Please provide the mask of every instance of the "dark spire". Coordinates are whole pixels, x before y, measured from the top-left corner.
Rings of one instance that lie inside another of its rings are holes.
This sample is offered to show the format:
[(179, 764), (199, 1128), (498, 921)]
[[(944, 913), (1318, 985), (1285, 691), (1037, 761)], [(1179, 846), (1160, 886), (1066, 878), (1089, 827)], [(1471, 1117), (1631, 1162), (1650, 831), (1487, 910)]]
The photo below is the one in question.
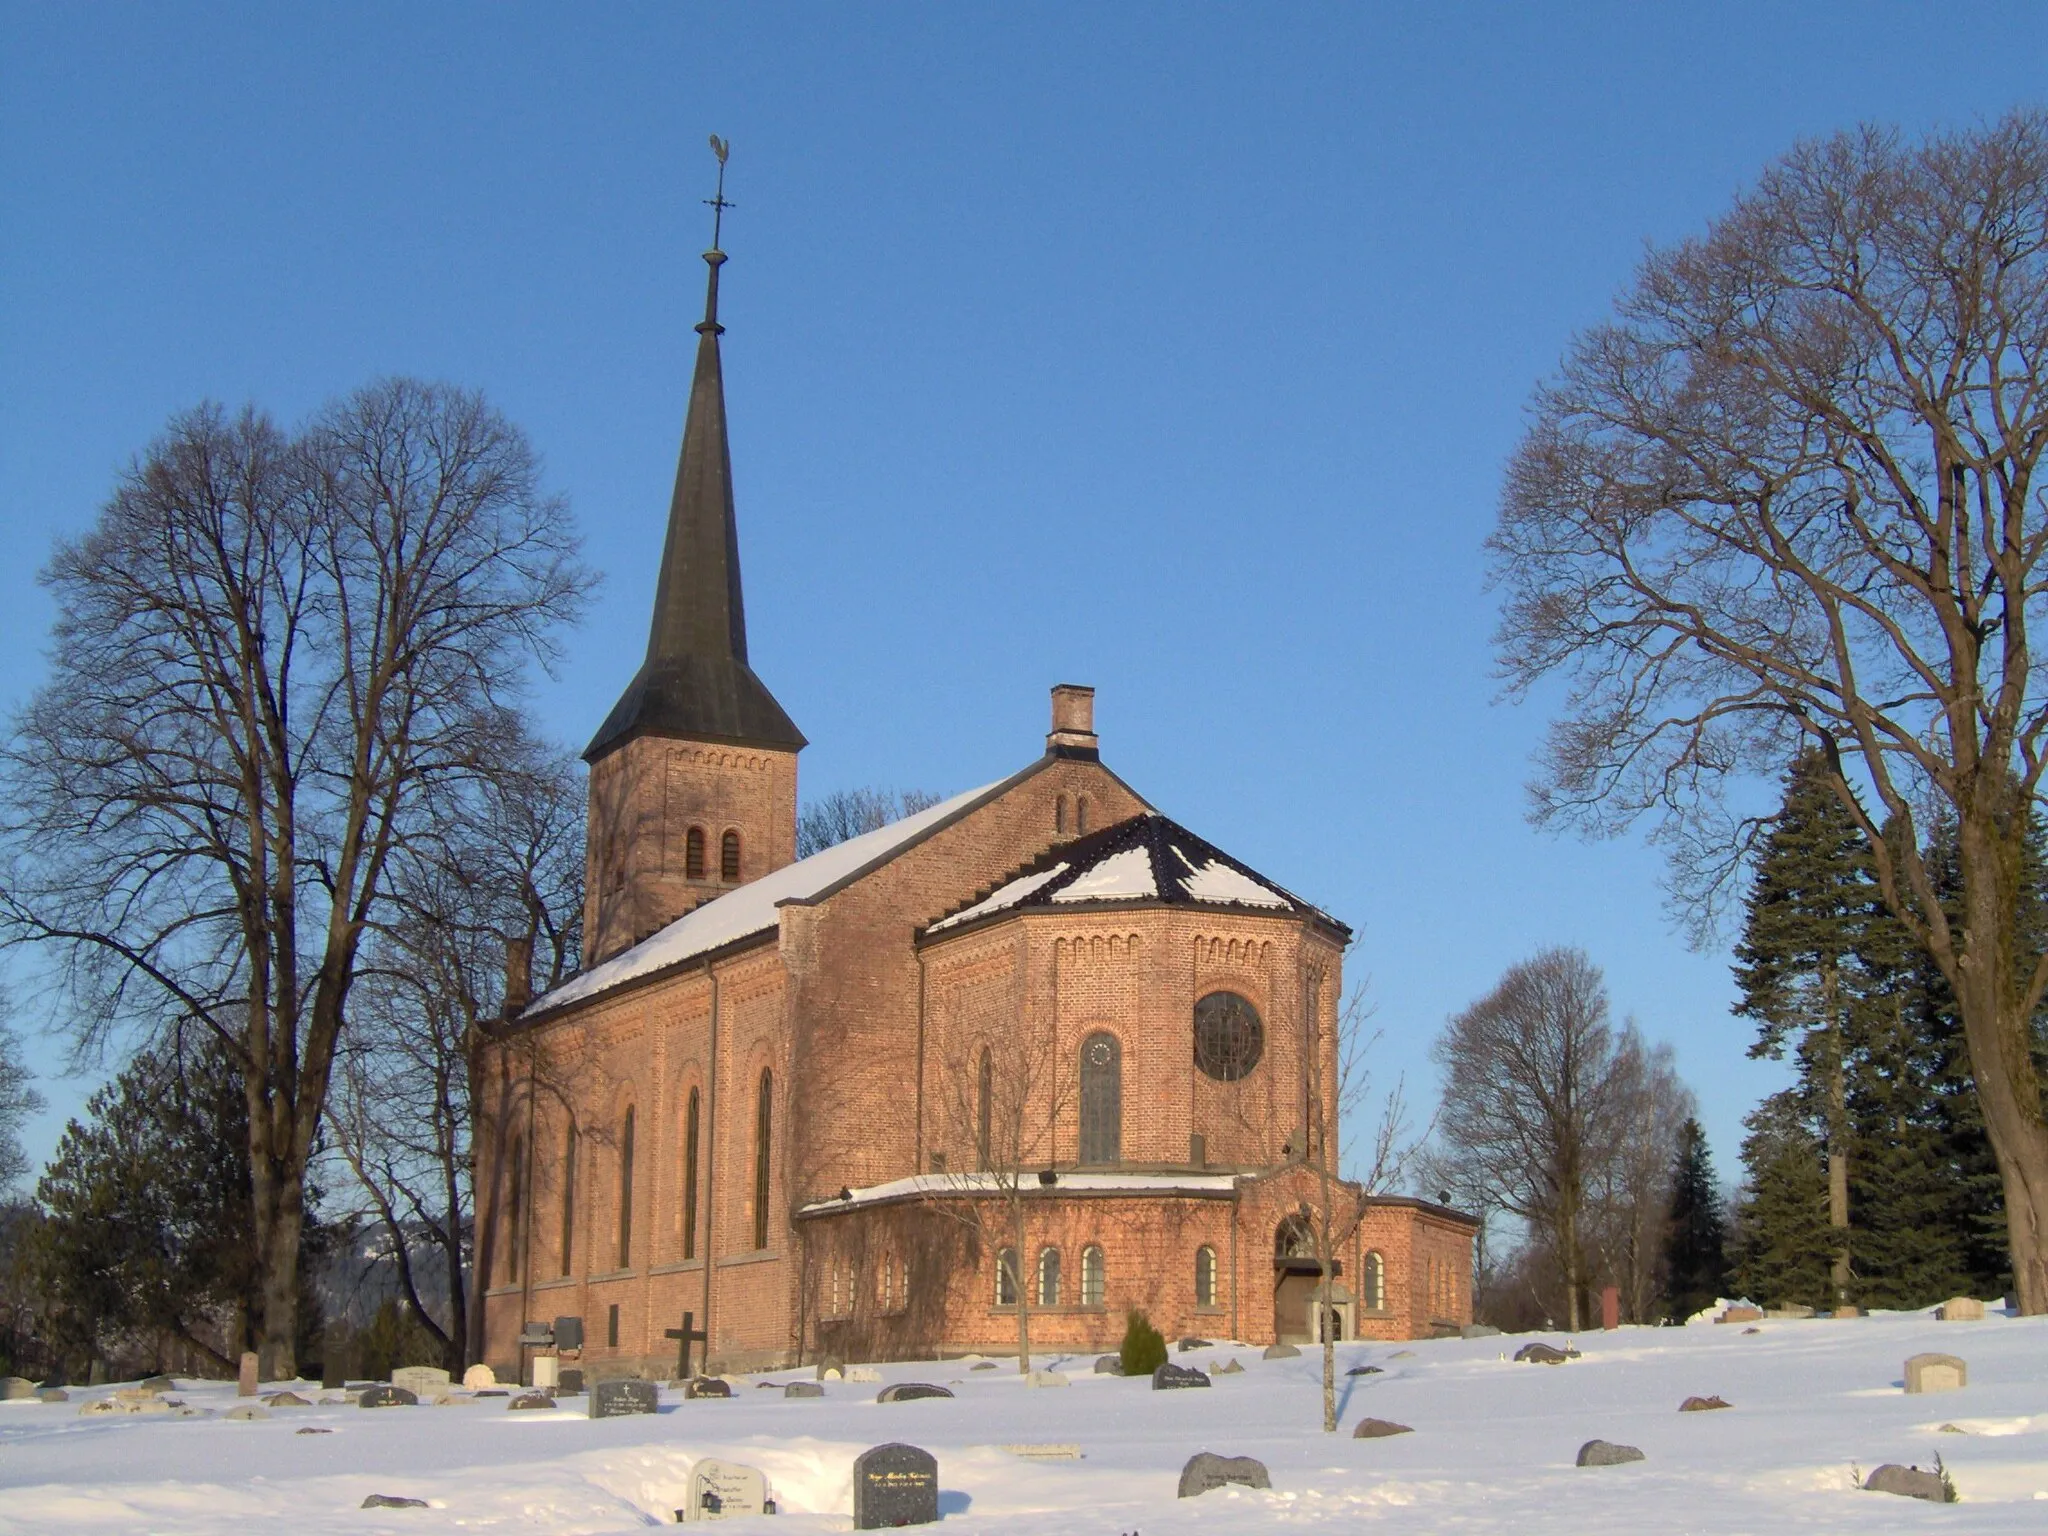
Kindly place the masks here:
[(728, 204), (723, 197), (724, 144), (713, 138), (720, 169), (712, 249), (703, 254), (709, 268), (705, 317), (696, 327), (700, 338), (658, 583), (646, 660), (584, 752), (589, 761), (635, 735), (707, 739), (793, 750), (807, 741), (749, 666), (719, 342), (724, 329), (716, 317), (720, 270), (727, 257), (718, 247), (719, 223)]

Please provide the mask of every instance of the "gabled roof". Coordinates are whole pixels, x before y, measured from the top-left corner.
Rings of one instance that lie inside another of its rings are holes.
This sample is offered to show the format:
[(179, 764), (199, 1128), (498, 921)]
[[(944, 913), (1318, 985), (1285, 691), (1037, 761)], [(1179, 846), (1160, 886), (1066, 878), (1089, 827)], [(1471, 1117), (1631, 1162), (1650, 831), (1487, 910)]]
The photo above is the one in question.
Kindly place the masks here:
[(702, 955), (779, 929), (778, 907), (785, 902), (817, 899), (897, 854), (1010, 785), (1020, 775), (952, 797), (921, 812), (826, 849), (705, 903), (623, 952), (583, 972), (531, 1002), (520, 1017), (529, 1020)]
[(923, 933), (932, 937), (986, 919), (1028, 910), (1070, 911), (1101, 903), (1134, 903), (1196, 906), (1309, 917), (1349, 935), (1344, 925), (1165, 816), (1147, 812), (1052, 849), (986, 894), (932, 923)]

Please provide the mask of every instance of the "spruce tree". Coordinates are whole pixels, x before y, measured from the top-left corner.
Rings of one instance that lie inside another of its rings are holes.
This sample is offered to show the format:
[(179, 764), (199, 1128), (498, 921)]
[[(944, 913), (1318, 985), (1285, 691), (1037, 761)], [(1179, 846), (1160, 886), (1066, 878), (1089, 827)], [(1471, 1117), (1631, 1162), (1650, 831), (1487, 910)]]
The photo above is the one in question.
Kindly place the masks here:
[(1719, 1192), (1705, 1135), (1697, 1120), (1688, 1118), (1680, 1128), (1672, 1178), (1672, 1193), (1665, 1256), (1667, 1315), (1680, 1320), (1709, 1306), (1722, 1295), (1727, 1283), (1726, 1231)]
[(1747, 1179), (1736, 1204), (1734, 1276), (1738, 1290), (1753, 1301), (1775, 1305), (1792, 1303), (1824, 1307), (1832, 1300), (1831, 1270), (1838, 1240), (1828, 1221), (1828, 1188), (1821, 1147), (1811, 1128), (1811, 1116), (1795, 1091), (1787, 1090), (1771, 1095), (1743, 1121), (1747, 1131), (1741, 1153)]
[(1824, 759), (1810, 751), (1795, 761), (1786, 776), (1783, 800), (1757, 860), (1734, 970), (1741, 995), (1734, 1012), (1757, 1021), (1758, 1035), (1750, 1054), (1778, 1059), (1792, 1046), (1802, 1081), (1801, 1101), (1817, 1109), (1831, 1237), (1829, 1304), (1849, 1301), (1852, 1281), (1852, 1122), (1849, 1084), (1860, 1014), (1905, 960), (1898, 927), (1883, 909), (1868, 839), (1828, 782)]

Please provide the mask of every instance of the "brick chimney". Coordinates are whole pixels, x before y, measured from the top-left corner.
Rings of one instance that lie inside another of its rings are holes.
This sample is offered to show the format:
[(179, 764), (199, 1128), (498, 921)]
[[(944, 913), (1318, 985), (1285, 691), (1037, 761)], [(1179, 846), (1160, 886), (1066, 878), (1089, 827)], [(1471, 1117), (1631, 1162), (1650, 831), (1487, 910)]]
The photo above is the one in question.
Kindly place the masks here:
[(1060, 683), (1051, 689), (1052, 727), (1047, 737), (1047, 753), (1057, 756), (1096, 760), (1099, 756), (1099, 739), (1095, 731), (1093, 713), (1094, 687)]
[(505, 983), (502, 1010), (506, 1018), (516, 1017), (532, 999), (531, 975), (533, 946), (531, 937), (522, 935), (505, 939)]

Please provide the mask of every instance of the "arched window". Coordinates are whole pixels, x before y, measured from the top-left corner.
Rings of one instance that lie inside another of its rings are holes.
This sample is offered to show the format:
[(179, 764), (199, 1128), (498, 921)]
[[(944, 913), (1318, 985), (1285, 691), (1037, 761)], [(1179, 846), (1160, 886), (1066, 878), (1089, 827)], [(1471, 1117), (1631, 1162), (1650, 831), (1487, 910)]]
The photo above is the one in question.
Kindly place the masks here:
[(757, 1107), (754, 1192), (754, 1249), (764, 1251), (769, 1245), (769, 1203), (771, 1160), (772, 1108), (772, 1073), (764, 1067), (759, 1080)]
[(506, 1229), (507, 1243), (505, 1269), (509, 1282), (517, 1284), (521, 1277), (521, 1254), (524, 1246), (523, 1219), (524, 1175), (524, 1138), (515, 1136), (511, 1145)]
[(690, 880), (701, 880), (705, 878), (706, 868), (706, 846), (705, 833), (701, 827), (692, 826), (687, 830), (685, 842), (685, 877)]
[(721, 837), (721, 880), (726, 883), (738, 883), (741, 872), (741, 845), (739, 832), (729, 829)]
[(622, 1270), (631, 1267), (631, 1252), (635, 1124), (635, 1110), (629, 1106), (623, 1118), (619, 1151), (618, 1252), (617, 1267)]
[(1120, 1087), (1120, 1044), (1114, 1035), (1100, 1031), (1086, 1037), (1081, 1048), (1079, 1117), (1079, 1161), (1085, 1165), (1115, 1164), (1120, 1161), (1121, 1096)]
[(700, 1098), (698, 1088), (693, 1086), (688, 1094), (684, 1128), (682, 1239), (682, 1259), (689, 1260), (695, 1257), (698, 1210), (700, 1121)]
[(1197, 1306), (1207, 1308), (1217, 1306), (1217, 1262), (1215, 1250), (1206, 1244), (1198, 1248), (1195, 1258), (1195, 1297)]
[(1075, 829), (1077, 835), (1086, 835), (1088, 830), (1089, 814), (1089, 802), (1087, 796), (1083, 795), (1076, 798), (1076, 810)]
[(998, 1252), (995, 1282), (995, 1305), (1000, 1306), (1013, 1306), (1017, 1304), (1019, 1290), (1016, 1250), (1005, 1247)]
[(577, 1129), (572, 1120), (566, 1131), (562, 1167), (562, 1211), (560, 1253), (560, 1275), (567, 1278), (572, 1272), (578, 1142)]
[(1103, 1251), (1093, 1244), (1084, 1247), (1082, 1256), (1080, 1304), (1086, 1307), (1098, 1307), (1103, 1305), (1105, 1289), (1105, 1271)]
[(1069, 819), (1069, 800), (1067, 794), (1061, 793), (1056, 797), (1055, 808), (1055, 833), (1062, 835), (1066, 833)]
[(1282, 1219), (1275, 1229), (1275, 1258), (1316, 1258), (1313, 1234), (1306, 1217), (1300, 1214), (1290, 1214)]
[(1361, 1299), (1366, 1309), (1376, 1311), (1385, 1310), (1385, 1264), (1383, 1256), (1378, 1251), (1370, 1251), (1365, 1255), (1361, 1278)]
[(990, 1166), (991, 1148), (993, 1081), (993, 1062), (991, 1049), (985, 1045), (980, 1054), (977, 1080), (976, 1141), (979, 1168), (985, 1172)]
[(1061, 1279), (1061, 1258), (1058, 1248), (1048, 1247), (1041, 1250), (1037, 1266), (1036, 1305), (1043, 1307), (1057, 1307), (1060, 1303)]

